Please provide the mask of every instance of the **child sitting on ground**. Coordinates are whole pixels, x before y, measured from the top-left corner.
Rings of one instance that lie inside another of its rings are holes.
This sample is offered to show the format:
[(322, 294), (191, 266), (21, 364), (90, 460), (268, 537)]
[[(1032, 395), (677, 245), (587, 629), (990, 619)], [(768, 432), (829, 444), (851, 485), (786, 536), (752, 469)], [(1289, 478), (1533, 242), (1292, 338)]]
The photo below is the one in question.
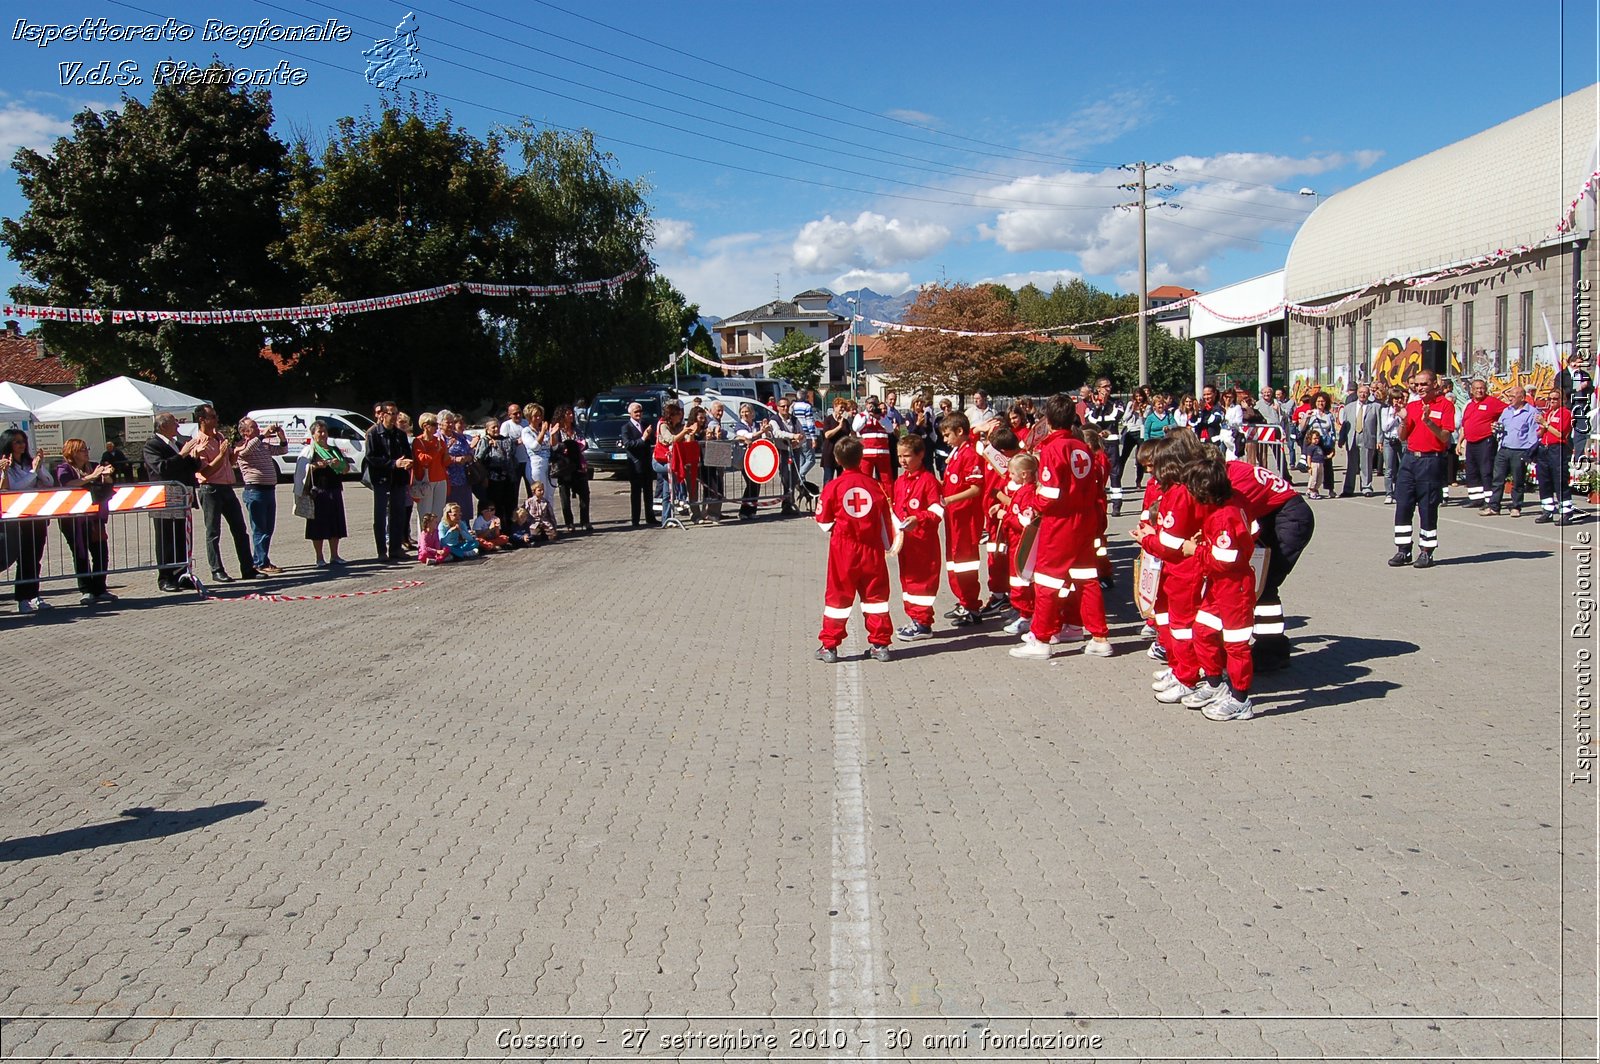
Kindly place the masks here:
[(445, 507), (440, 538), (441, 545), (457, 560), (478, 557), (480, 548), (470, 526), (465, 519), (459, 504), (451, 503)]
[(553, 504), (547, 499), (544, 484), (536, 480), (532, 488), (532, 493), (526, 501), (526, 508), (530, 522), (530, 542), (547, 539), (553, 543), (558, 537)]
[(515, 547), (530, 547), (539, 545), (531, 538), (531, 519), (526, 508), (520, 507), (514, 511), (509, 527), (505, 527), (506, 534)]
[(452, 559), (451, 553), (442, 546), (439, 530), (439, 516), (433, 513), (426, 513), (420, 518), (421, 535), (418, 548), (418, 561), (423, 564), (441, 564)]
[(500, 521), (496, 514), (496, 508), (492, 502), (483, 502), (480, 507), (478, 515), (473, 521), (472, 529), (481, 549), (487, 552), (492, 552), (516, 546), (510, 538), (503, 533)]

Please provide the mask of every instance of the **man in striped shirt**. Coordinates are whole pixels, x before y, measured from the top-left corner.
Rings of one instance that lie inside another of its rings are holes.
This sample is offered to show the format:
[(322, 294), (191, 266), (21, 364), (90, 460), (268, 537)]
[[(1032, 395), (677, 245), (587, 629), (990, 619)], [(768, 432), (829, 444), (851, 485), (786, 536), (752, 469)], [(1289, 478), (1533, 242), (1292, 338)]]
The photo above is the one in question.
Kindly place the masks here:
[(279, 471), (274, 457), (287, 454), (287, 441), (282, 425), (275, 425), (264, 435), (253, 419), (247, 417), (238, 422), (239, 439), (233, 450), (244, 484), (242, 501), (249, 525), (254, 567), (260, 574), (277, 575), (283, 571), (270, 562), (269, 551), (276, 520), (276, 488)]

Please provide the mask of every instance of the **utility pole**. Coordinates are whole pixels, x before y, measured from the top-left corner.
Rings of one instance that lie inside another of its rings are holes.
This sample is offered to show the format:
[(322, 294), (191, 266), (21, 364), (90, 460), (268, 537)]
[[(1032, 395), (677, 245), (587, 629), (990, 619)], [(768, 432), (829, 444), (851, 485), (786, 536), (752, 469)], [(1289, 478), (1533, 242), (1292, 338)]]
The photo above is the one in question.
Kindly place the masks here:
[[(1141, 161), (1135, 164), (1125, 164), (1118, 169), (1136, 171), (1137, 181), (1120, 185), (1119, 189), (1138, 192), (1137, 201), (1117, 205), (1118, 209), (1136, 209), (1139, 213), (1138, 266), (1139, 280), (1138, 341), (1138, 366), (1140, 386), (1149, 386), (1147, 235), (1147, 218), (1148, 214), (1147, 193), (1151, 187), (1146, 181), (1147, 162)], [(1182, 209), (1179, 204), (1163, 200), (1154, 205), (1158, 208)], [(1154, 186), (1158, 191), (1172, 191), (1174, 186), (1165, 184)], [(1172, 166), (1162, 165), (1163, 169), (1172, 172)]]

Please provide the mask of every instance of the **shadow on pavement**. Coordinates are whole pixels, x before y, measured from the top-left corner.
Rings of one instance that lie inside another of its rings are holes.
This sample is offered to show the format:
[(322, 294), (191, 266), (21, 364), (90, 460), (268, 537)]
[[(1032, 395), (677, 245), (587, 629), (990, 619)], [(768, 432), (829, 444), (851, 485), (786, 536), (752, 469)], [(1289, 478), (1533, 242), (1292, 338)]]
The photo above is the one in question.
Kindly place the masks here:
[(259, 799), (180, 811), (161, 811), (148, 807), (129, 808), (120, 813), (122, 820), (0, 842), (0, 862), (20, 861), (174, 835), (210, 826), (223, 820), (261, 809), (267, 804)]
[(1434, 563), (1439, 566), (1474, 564), (1505, 560), (1541, 559), (1550, 557), (1553, 552), (1546, 550), (1520, 551), (1511, 551), (1507, 550), (1472, 555), (1439, 557)]
[(1287, 669), (1258, 675), (1253, 687), (1253, 700), (1274, 715), (1335, 706), (1367, 699), (1380, 699), (1402, 685), (1391, 681), (1362, 680), (1373, 671), (1368, 665), (1378, 660), (1416, 653), (1420, 646), (1409, 641), (1350, 636), (1329, 636), (1326, 643), (1318, 649), (1299, 649)]

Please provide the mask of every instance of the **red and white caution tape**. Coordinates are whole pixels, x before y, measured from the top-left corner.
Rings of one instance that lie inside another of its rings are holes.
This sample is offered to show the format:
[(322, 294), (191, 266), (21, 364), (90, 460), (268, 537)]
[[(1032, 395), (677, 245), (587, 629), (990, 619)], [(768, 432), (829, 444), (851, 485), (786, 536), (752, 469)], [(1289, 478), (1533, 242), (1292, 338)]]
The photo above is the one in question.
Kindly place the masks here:
[(227, 603), (246, 602), (271, 602), (276, 603), (291, 602), (321, 601), (367, 597), (424, 586), (424, 582), (417, 580), (404, 580), (391, 586), (350, 592), (327, 593), (310, 595), (289, 595), (269, 593), (251, 593), (239, 596), (219, 596), (206, 592), (201, 592), (207, 601)]

